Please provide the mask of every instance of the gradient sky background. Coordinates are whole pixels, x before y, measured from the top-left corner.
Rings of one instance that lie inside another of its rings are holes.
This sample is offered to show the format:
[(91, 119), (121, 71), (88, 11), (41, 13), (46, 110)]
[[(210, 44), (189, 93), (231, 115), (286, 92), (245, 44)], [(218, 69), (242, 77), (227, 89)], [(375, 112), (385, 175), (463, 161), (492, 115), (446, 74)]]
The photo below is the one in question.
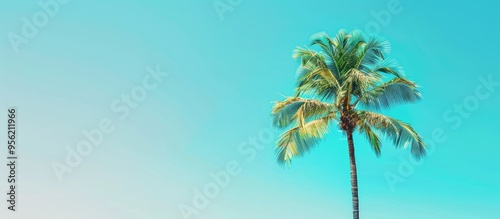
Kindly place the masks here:
[[(297, 63), (291, 56), (293, 48), (308, 44), (310, 35), (322, 31), (334, 35), (340, 28), (365, 30), (366, 24), (376, 20), (370, 11), (387, 10), (388, 1), (245, 1), (224, 15), (222, 22), (210, 1), (71, 1), (60, 9), (27, 45), (21, 45), (19, 53), (15, 53), (7, 37), (9, 32), (20, 34), (23, 16), (29, 18), (41, 10), (37, 0), (17, 1), (2, 0), (0, 10), (0, 105), (5, 114), (0, 117), (5, 122), (8, 106), (17, 106), (19, 119), (19, 179), (18, 212), (11, 214), (4, 203), (0, 211), (1, 218), (127, 218), (180, 219), (179, 207), (180, 203), (191, 204), (194, 188), (201, 188), (212, 181), (208, 173), (223, 170), (232, 159), (241, 165), (242, 171), (195, 218), (204, 219), (350, 218), (352, 213), (347, 144), (343, 136), (335, 130), (310, 155), (295, 160), (289, 169), (276, 164), (272, 141), (249, 162), (249, 155), (240, 153), (237, 147), (270, 128), (271, 103), (293, 93)], [(446, 141), (433, 145), (433, 153), (423, 160), (405, 180), (391, 188), (383, 174), (390, 172), (397, 174), (402, 159), (408, 159), (409, 150), (397, 150), (389, 143), (384, 144), (382, 156), (377, 158), (361, 136), (356, 136), (361, 217), (375, 219), (420, 218), (491, 219), (500, 217), (500, 179), (498, 111), (500, 107), (500, 86), (457, 126), (442, 117), (447, 111), (473, 97), (482, 77), (500, 81), (498, 68), (500, 5), (497, 1), (421, 1), (401, 0), (402, 13), (394, 14), (387, 25), (381, 25), (380, 34), (392, 43), (392, 56), (404, 67), (409, 78), (420, 84), (424, 99), (421, 103), (396, 108), (387, 113), (412, 124), (427, 139), (432, 139), (432, 132), (440, 127), (447, 137)], [(83, 138), (82, 130), (96, 128), (103, 117), (115, 121), (116, 131), (104, 136), (104, 140), (61, 184), (52, 170), (52, 162), (64, 162), (67, 146), (74, 148)], [(171, 74), (125, 119), (121, 120), (110, 108), (112, 102), (138, 85), (146, 74), (145, 66), (157, 66)], [(0, 191), (7, 191), (5, 165), (0, 166)], [(2, 144), (0, 163), (6, 163), (5, 144)], [(0, 126), (1, 133), (6, 133), (5, 124)], [(272, 129), (275, 138), (281, 131)]]

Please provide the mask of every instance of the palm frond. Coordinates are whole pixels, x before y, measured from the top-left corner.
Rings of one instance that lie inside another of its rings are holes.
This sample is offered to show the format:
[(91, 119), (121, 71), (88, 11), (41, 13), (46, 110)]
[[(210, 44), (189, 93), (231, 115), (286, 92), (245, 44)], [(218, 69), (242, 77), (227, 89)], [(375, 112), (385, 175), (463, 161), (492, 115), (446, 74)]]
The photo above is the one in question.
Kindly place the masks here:
[(315, 52), (309, 49), (297, 48), (294, 55), (295, 58), (301, 58), (301, 65), (297, 71), (298, 77), (297, 81), (296, 96), (303, 94), (313, 94), (321, 98), (327, 97), (331, 98), (334, 96), (337, 89), (340, 85), (338, 79), (332, 72), (325, 61), (325, 58), (323, 54)]
[(339, 51), (338, 53), (337, 47), (334, 46), (334, 40), (329, 37), (325, 32), (322, 32), (312, 35), (310, 40), (311, 41), (311, 45), (315, 45), (319, 46), (322, 50), (325, 55), (326, 53), (325, 62), (328, 68), (331, 72), (334, 77), (338, 80), (340, 77), (339, 69), (337, 63), (338, 57)]
[(358, 125), (359, 132), (365, 135), (369, 141), (370, 145), (378, 157), (381, 153), (381, 141), (377, 133), (373, 130), (370, 127), (367, 123), (362, 120), (360, 120)]
[(381, 77), (380, 75), (372, 74), (366, 74), (362, 72), (357, 69), (353, 68), (348, 73), (344, 75), (343, 86), (345, 86), (344, 89), (349, 90), (349, 94), (360, 96), (362, 92), (371, 88), (375, 86), (381, 81)]
[(384, 60), (386, 55), (390, 54), (390, 45), (388, 41), (381, 37), (370, 37), (367, 41), (360, 54), (359, 55), (359, 62), (357, 66), (372, 66), (378, 62), (380, 60)]
[(299, 85), (301, 86), (297, 86), (295, 90), (295, 96), (300, 96), (304, 94), (307, 95), (311, 95), (315, 97), (316, 98), (323, 100), (330, 100), (334, 99), (337, 94), (338, 89), (334, 87), (324, 79), (313, 79), (301, 84)]
[(279, 137), (277, 144), (276, 150), (278, 163), (283, 164), (290, 164), (292, 158), (302, 156), (312, 148), (317, 145), (324, 136), (324, 135), (328, 133), (328, 123), (335, 117), (329, 116), (325, 116), (325, 117), (311, 121), (307, 122), (302, 126), (297, 126), (286, 131), (281, 135)]
[(345, 30), (342, 29), (338, 31), (334, 39), (333, 38), (332, 44), (336, 49), (338, 52), (337, 56), (342, 56), (345, 52), (345, 47), (347, 46), (348, 42), (347, 43), (348, 37), (348, 32)]
[(410, 103), (419, 101), (422, 97), (420, 93), (417, 88), (416, 84), (404, 78), (395, 78), (387, 82), (386, 82), (379, 86), (362, 94), (358, 101), (367, 108), (375, 109), (378, 110), (382, 108), (389, 108), (393, 106), (406, 103)]
[(304, 66), (308, 66), (312, 64), (315, 64), (323, 62), (324, 64), (325, 60), (324, 55), (308, 48), (297, 47), (294, 51), (292, 57), (295, 59), (300, 59), (301, 61), (301, 65)]
[(411, 145), (411, 153), (416, 159), (420, 159), (421, 157), (425, 156), (426, 152), (426, 146), (421, 136), (408, 124), (393, 118), (380, 114), (372, 112), (359, 110), (358, 114), (361, 123), (365, 123), (371, 127), (377, 130), (393, 141), (393, 144), (397, 147), (403, 147), (405, 148)]
[(332, 45), (332, 41), (328, 35), (324, 32), (318, 32), (320, 33), (313, 34), (310, 39), (311, 43), (311, 45), (317, 45), (321, 47), (324, 53), (331, 57), (333, 60), (335, 56), (335, 50), (336, 48)]
[(404, 71), (396, 61), (392, 59), (378, 59), (374, 64), (370, 66), (365, 66), (367, 65), (360, 66), (360, 69), (362, 69), (362, 71), (371, 73), (376, 74), (387, 74), (392, 75), (395, 77), (404, 77)]
[(333, 108), (331, 104), (326, 103), (316, 100), (302, 98), (296, 97), (286, 99), (285, 101), (278, 102), (274, 105), (272, 113), (273, 119), (273, 125), (283, 128), (288, 127), (292, 122), (296, 121), (297, 123), (304, 124), (307, 119), (324, 116), (333, 110)]
[(366, 40), (364, 34), (360, 31), (355, 30), (348, 34), (348, 43), (346, 49), (346, 54), (356, 60), (353, 61), (357, 61), (359, 56), (362, 52), (362, 47), (363, 49), (366, 44)]

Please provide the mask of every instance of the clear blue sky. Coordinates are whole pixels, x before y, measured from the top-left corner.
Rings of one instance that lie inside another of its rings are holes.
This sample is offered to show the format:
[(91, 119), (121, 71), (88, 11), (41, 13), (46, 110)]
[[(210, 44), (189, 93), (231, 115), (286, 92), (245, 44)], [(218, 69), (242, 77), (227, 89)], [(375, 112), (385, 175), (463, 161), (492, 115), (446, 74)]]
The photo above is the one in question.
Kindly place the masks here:
[[(396, 108), (386, 113), (412, 124), (432, 146), (432, 153), (416, 166), (407, 166), (409, 150), (397, 150), (388, 142), (383, 145), (382, 157), (377, 158), (361, 136), (355, 136), (357, 151), (361, 216), (366, 219), (426, 218), (493, 219), (500, 215), (499, 143), (496, 139), (499, 132), (500, 86), (485, 87), (480, 78), (500, 82), (500, 75), (496, 67), (500, 45), (497, 39), (500, 32), (499, 2), (491, 1), (421, 1), (417, 0), (385, 1), (243, 1), (219, 17), (211, 1), (70, 1), (59, 8), (38, 31), (15, 51), (9, 33), (23, 36), (23, 16), (31, 20), (42, 9), (37, 0), (1, 1), (0, 16), (0, 91), (1, 109), (16, 105), (19, 113), (19, 208), (15, 215), (0, 208), (0, 216), (10, 218), (182, 218), (179, 206), (193, 206), (194, 189), (202, 189), (213, 182), (210, 173), (226, 169), (226, 164), (237, 163), (240, 171), (193, 218), (205, 219), (351, 218), (351, 200), (347, 144), (343, 136), (335, 130), (307, 156), (295, 160), (289, 169), (276, 165), (272, 141), (268, 137), (276, 138), (280, 131), (270, 128), (270, 112), (272, 102), (292, 94), (298, 62), (290, 57), (294, 47), (308, 44), (309, 36), (321, 30), (333, 35), (340, 29), (376, 30), (393, 44), (391, 56), (403, 66), (408, 77), (420, 85), (424, 98), (421, 103)], [(103, 135), (102, 142), (59, 182), (53, 168), (55, 162), (64, 164), (68, 148), (76, 148), (78, 143), (86, 139), (82, 132), (96, 128), (102, 119), (113, 121), (114, 131)], [(125, 116), (111, 106), (140, 85), (147, 74), (146, 65), (171, 73)], [(7, 190), (6, 173), (1, 169), (0, 191)], [(377, 20), (375, 15), (390, 10), (390, 20)], [(258, 150), (251, 148), (252, 137), (263, 147)], [(2, 154), (0, 163), (7, 162)]]

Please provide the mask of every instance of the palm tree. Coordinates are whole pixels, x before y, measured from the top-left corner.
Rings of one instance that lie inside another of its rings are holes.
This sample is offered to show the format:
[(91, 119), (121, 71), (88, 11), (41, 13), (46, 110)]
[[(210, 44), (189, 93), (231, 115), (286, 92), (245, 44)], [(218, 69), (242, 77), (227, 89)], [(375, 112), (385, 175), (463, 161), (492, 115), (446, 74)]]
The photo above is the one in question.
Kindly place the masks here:
[(350, 162), (351, 184), (353, 208), (353, 219), (359, 219), (358, 185), (353, 134), (356, 131), (365, 136), (378, 157), (381, 152), (381, 136), (388, 138), (397, 147), (411, 147), (411, 152), (417, 160), (426, 154), (425, 144), (419, 134), (408, 124), (401, 121), (379, 113), (378, 110), (390, 108), (399, 104), (416, 102), (421, 99), (421, 95), (417, 89), (417, 85), (405, 78), (399, 66), (393, 61), (386, 58), (390, 49), (389, 42), (379, 37), (369, 37), (358, 31), (347, 32), (341, 29), (333, 39), (325, 33), (319, 33), (312, 36), (310, 45), (319, 47), (320, 51), (316, 51), (305, 47), (298, 47), (294, 52), (293, 57), (302, 60), (298, 72), (298, 81), (294, 96), (288, 98), (275, 104), (272, 112), (274, 125), (280, 128), (288, 128), (279, 137), (276, 148), (278, 163), (283, 164), (290, 164), (292, 158), (302, 156), (317, 144), (329, 132), (329, 127), (334, 121), (347, 137)]

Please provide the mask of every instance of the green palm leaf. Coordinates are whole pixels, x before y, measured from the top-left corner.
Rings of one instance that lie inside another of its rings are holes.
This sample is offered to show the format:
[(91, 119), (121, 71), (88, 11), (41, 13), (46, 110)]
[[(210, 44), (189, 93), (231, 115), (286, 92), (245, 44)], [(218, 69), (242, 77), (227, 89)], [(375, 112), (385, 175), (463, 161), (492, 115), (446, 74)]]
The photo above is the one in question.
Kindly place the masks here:
[(307, 152), (312, 148), (317, 145), (324, 135), (328, 133), (328, 123), (332, 118), (331, 116), (327, 116), (322, 118), (307, 122), (301, 126), (297, 126), (286, 131), (280, 136), (277, 145), (276, 149), (278, 161), (281, 164), (290, 164), (292, 158), (296, 156), (300, 157)]
[(303, 125), (307, 119), (314, 117), (318, 117), (326, 115), (334, 110), (333, 105), (316, 100), (314, 100), (296, 97), (292, 97), (284, 101), (276, 103), (273, 109), (273, 124), (278, 127), (283, 128), (287, 127), (294, 121), (298, 123)]
[(393, 141), (393, 144), (397, 147), (402, 147), (406, 148), (407, 146), (411, 145), (411, 150), (412, 154), (416, 159), (420, 159), (422, 157), (426, 154), (425, 150), (426, 146), (421, 136), (408, 124), (393, 118), (377, 113), (366, 111), (360, 111), (358, 112), (359, 120), (369, 126), (377, 130)]
[(417, 89), (417, 85), (414, 83), (404, 78), (396, 78), (384, 83), (377, 87), (362, 94), (359, 100), (365, 107), (374, 109), (389, 108), (396, 105), (415, 102), (419, 101), (422, 98), (420, 93)]

